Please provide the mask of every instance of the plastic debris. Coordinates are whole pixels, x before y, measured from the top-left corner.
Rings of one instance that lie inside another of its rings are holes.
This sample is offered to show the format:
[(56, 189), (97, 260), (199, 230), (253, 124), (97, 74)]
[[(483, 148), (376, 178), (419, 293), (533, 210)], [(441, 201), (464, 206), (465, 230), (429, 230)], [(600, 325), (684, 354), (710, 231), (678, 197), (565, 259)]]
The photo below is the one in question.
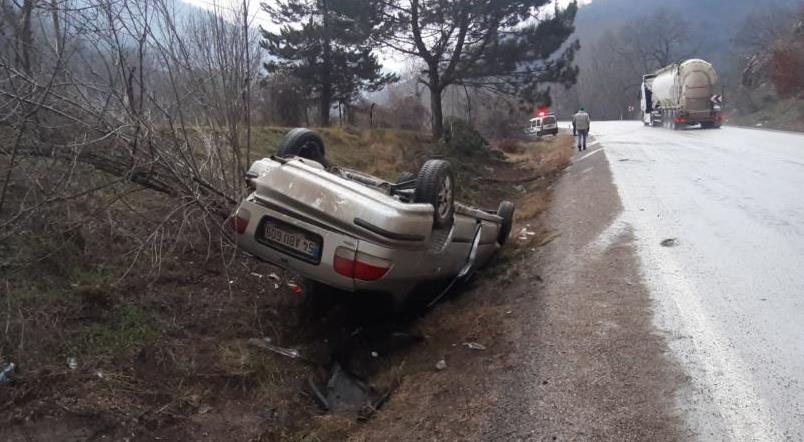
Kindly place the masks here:
[(275, 273), (272, 273), (268, 275), (268, 278), (276, 282), (281, 282), (281, 278)]
[(440, 371), (445, 369), (447, 368), (447, 364), (445, 360), (443, 358), (436, 363), (435, 368)]
[(72, 356), (71, 356), (67, 358), (67, 365), (71, 370), (75, 370), (78, 366), (78, 363), (76, 358)]
[(486, 350), (485, 346), (479, 343), (475, 342), (465, 342), (462, 344), (470, 349), (477, 350)]
[(270, 343), (270, 339), (255, 339), (249, 339), (248, 343), (263, 349), (279, 354), (292, 358), (299, 358), (301, 355), (297, 349), (277, 346)]
[(304, 292), (303, 291), (302, 287), (294, 282), (288, 282), (287, 285), (290, 289), (293, 294), (300, 295)]
[(373, 351), (370, 353), (373, 358), (377, 358), (379, 356), (378, 352), (374, 351)]
[(330, 406), (325, 396), (318, 387), (315, 382), (312, 375), (307, 378), (308, 385), (313, 393), (313, 398), (324, 411), (330, 411)]
[(526, 227), (523, 227), (519, 232), (517, 236), (517, 239), (521, 241), (525, 241), (526, 240), (530, 237), (534, 236), (536, 233), (530, 230)]
[(255, 272), (251, 272), (250, 275), (253, 276), (257, 277), (257, 278), (261, 279), (265, 276), (263, 275)]
[(11, 363), (5, 364), (0, 372), (0, 384), (10, 383), (11, 379), (11, 376), (16, 365), (12, 362)]

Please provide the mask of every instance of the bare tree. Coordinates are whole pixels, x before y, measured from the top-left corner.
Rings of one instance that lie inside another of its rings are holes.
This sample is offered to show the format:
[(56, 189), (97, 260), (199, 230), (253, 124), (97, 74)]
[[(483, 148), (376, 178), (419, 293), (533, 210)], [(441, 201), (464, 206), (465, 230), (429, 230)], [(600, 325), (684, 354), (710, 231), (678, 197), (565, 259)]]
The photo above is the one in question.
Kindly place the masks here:
[(520, 96), (527, 101), (544, 100), (547, 94), (541, 87), (546, 83), (572, 84), (578, 72), (571, 62), (578, 47), (577, 41), (564, 46), (574, 29), (573, 24), (578, 5), (571, 3), (563, 10), (556, 8), (549, 14), (543, 13), (541, 8), (550, 3), (546, 0), (518, 1), (465, 0), (449, 2), (425, 0), (398, 1), (386, 0), (386, 19), (396, 31), (385, 36), (385, 44), (394, 50), (421, 60), (426, 67), (420, 74), (420, 80), (429, 90), (433, 138), (441, 137), (443, 130), (442, 95), (447, 88), (454, 85), (486, 88), (501, 93)]
[[(74, 179), (77, 164), (90, 165), (97, 177), (112, 176), (108, 182), (129, 182), (174, 197), (178, 208), (202, 212), (219, 225), (242, 195), (242, 175), (249, 162), (251, 86), (257, 66), (258, 37), (247, 16), (248, 2), (212, 12), (188, 12), (171, 0), (93, 0), (72, 4), (69, 0), (48, 2), (28, 0), (21, 4), (2, 0), (4, 32), (0, 37), (0, 46), (11, 49), (0, 51), (0, 136), (7, 140), (0, 149), (5, 168), (0, 177), (0, 222), (4, 237), (14, 234), (19, 222), (34, 211), (76, 196), (75, 190), (63, 180), (53, 180), (44, 188), (34, 175), (40, 164), (48, 164), (52, 171), (64, 171), (64, 179)], [(28, 185), (36, 191), (17, 196), (14, 178), (29, 177)]]
[(629, 106), (636, 108), (642, 76), (665, 66), (681, 61), (694, 55), (699, 48), (688, 24), (679, 12), (663, 9), (653, 14), (630, 21), (615, 29), (606, 32), (590, 45), (590, 50), (584, 54), (583, 64), (586, 68), (581, 71), (577, 89), (579, 102), (585, 106), (598, 118), (607, 118), (616, 119), (629, 117)]

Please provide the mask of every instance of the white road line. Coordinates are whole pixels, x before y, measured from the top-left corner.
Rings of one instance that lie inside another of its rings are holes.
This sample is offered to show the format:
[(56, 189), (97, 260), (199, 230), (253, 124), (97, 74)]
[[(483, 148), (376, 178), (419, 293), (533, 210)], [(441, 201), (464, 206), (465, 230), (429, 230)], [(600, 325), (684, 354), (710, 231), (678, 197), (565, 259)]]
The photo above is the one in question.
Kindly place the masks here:
[[(574, 160), (573, 159), (573, 163), (580, 161), (589, 157), (603, 150), (602, 146), (601, 148), (594, 150)], [(593, 145), (591, 145), (587, 147), (591, 147)], [(596, 143), (595, 143), (593, 144), (598, 144)]]

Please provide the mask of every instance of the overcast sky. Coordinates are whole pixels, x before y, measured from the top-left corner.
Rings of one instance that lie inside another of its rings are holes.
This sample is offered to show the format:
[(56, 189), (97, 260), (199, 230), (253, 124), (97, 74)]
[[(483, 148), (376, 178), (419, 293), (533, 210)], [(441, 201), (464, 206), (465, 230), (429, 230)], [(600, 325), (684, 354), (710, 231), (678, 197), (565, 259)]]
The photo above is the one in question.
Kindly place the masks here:
[[(234, 7), (236, 8), (243, 4), (243, 0), (180, 0), (188, 3), (209, 10), (230, 11)], [(245, 0), (249, 2), (250, 16), (253, 24), (261, 26), (268, 29), (275, 29), (276, 27), (271, 21), (267, 13), (262, 10), (260, 6), (261, 1), (271, 3), (273, 0)], [(397, 53), (391, 53), (389, 52), (380, 54), (384, 69), (391, 72), (402, 72), (406, 61), (404, 57)], [(571, 0), (557, 0), (559, 5), (565, 6), (571, 2)], [(594, 0), (579, 0), (579, 4), (587, 4)]]
[[(181, 0), (194, 5), (206, 9), (215, 9), (216, 5), (220, 9), (231, 8), (233, 4), (237, 6), (242, 5), (242, 0)], [(250, 3), (249, 7), (254, 23), (269, 28), (274, 27), (267, 14), (261, 9), (259, 0), (246, 0)], [(564, 6), (570, 3), (571, 0), (557, 0), (560, 6)], [(579, 4), (587, 4), (593, 0), (579, 0)], [(272, 0), (264, 0), (265, 2), (272, 3)]]

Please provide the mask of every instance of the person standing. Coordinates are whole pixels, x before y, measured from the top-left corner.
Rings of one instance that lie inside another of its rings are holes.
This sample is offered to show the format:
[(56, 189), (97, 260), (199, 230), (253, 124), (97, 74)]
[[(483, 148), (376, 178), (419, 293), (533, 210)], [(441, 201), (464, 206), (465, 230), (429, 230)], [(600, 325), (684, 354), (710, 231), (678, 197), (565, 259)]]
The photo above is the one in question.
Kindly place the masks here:
[(577, 134), (577, 145), (578, 151), (586, 150), (587, 146), (587, 137), (590, 127), (590, 122), (591, 122), (589, 114), (585, 111), (584, 107), (580, 107), (579, 111), (571, 117), (574, 130)]

